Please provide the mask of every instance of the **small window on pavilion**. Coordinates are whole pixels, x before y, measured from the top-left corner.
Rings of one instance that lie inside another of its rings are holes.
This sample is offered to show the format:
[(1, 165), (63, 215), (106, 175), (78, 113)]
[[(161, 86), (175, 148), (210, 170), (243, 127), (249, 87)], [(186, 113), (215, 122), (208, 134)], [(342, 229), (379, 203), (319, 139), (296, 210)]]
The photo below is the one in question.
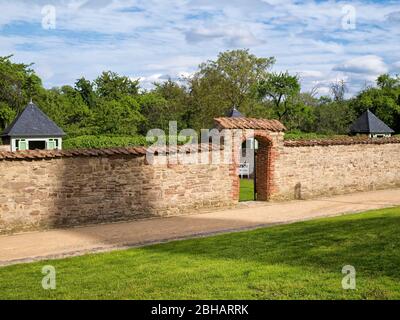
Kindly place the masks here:
[(16, 150), (27, 150), (28, 148), (28, 144), (26, 140), (24, 139), (17, 139), (16, 142)]
[(47, 149), (53, 150), (51, 149), (58, 149), (58, 139), (50, 139), (48, 140)]

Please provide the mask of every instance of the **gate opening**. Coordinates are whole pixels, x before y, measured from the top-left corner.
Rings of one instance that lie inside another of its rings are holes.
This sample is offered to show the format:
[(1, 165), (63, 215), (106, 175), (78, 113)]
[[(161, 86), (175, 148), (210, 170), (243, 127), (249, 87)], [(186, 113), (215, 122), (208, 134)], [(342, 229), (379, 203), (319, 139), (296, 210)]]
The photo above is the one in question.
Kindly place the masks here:
[(250, 138), (243, 142), (241, 146), (240, 154), (239, 171), (240, 186), (239, 195), (239, 201), (253, 201), (257, 200), (256, 187), (256, 170), (258, 142), (255, 138)]
[(238, 201), (269, 201), (272, 190), (273, 162), (272, 156), (273, 154), (273, 144), (271, 139), (267, 133), (258, 132), (250, 138), (248, 137), (243, 141), (242, 145), (238, 147), (239, 155), (237, 159), (238, 175), (235, 185), (237, 186), (238, 196)]

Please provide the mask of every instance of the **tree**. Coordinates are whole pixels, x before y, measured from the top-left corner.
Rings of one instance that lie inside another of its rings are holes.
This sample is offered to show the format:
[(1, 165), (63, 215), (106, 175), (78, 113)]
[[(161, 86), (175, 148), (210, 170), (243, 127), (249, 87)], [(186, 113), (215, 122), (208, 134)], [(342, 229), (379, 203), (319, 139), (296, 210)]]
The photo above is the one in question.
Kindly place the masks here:
[(171, 119), (168, 109), (168, 101), (163, 97), (159, 94), (152, 92), (143, 94), (138, 97), (138, 103), (139, 103), (144, 120), (142, 124), (140, 132), (144, 135), (151, 129), (161, 129), (165, 131), (168, 130), (169, 121), (177, 121), (172, 117)]
[(272, 102), (272, 106), (276, 115), (279, 120), (283, 120), (291, 114), (295, 110), (296, 104), (295, 100), (300, 93), (300, 88), (301, 88), (298, 77), (290, 75), (287, 71), (284, 73), (272, 73), (267, 76), (266, 79), (261, 81), (258, 86), (258, 95), (262, 100), (266, 100)]
[(320, 105), (314, 109), (315, 121), (314, 131), (319, 133), (326, 134), (347, 134), (351, 124), (355, 119), (355, 112), (347, 102), (342, 102), (334, 101), (323, 96), (320, 100)]
[(224, 95), (229, 101), (231, 105), (240, 108), (255, 85), (261, 80), (265, 78), (271, 66), (275, 63), (275, 59), (273, 57), (267, 58), (259, 58), (254, 55), (250, 54), (248, 50), (233, 50), (220, 53), (216, 61), (209, 60), (199, 66), (198, 76), (204, 78), (208, 76), (216, 76), (224, 90)]
[(95, 102), (96, 96), (96, 95), (93, 88), (93, 84), (88, 80), (87, 80), (83, 77), (82, 77), (75, 82), (75, 90), (78, 91), (86, 105), (90, 108), (94, 108), (96, 101)]
[(191, 78), (187, 79), (191, 98), (191, 102), (190, 109), (187, 114), (187, 119), (191, 126), (196, 129), (212, 127), (213, 118), (223, 116), (227, 111), (233, 107), (237, 107), (243, 114), (249, 113), (253, 106), (258, 103), (255, 94), (255, 89), (258, 82), (265, 78), (275, 61), (274, 57), (264, 58), (259, 58), (252, 54), (247, 50), (235, 50), (219, 53), (217, 60), (210, 60), (204, 63), (200, 64), (199, 69)]
[(140, 107), (135, 98), (126, 96), (118, 100), (103, 100), (98, 104), (96, 113), (93, 118), (93, 127), (97, 128), (97, 134), (109, 134), (132, 135), (136, 135), (141, 124), (144, 120), (143, 116), (140, 113)]
[(366, 110), (369, 109), (393, 129), (398, 133), (400, 130), (400, 80), (398, 76), (392, 77), (386, 73), (378, 77), (376, 81), (377, 83), (377, 87), (373, 87), (367, 88), (359, 93), (357, 96), (350, 101), (352, 107), (358, 115)]
[(348, 89), (344, 80), (338, 80), (340, 81), (332, 82), (330, 85), (330, 91), (333, 97), (333, 100), (337, 102), (341, 102), (345, 100), (345, 95), (347, 91), (348, 93)]
[(139, 87), (139, 81), (130, 79), (130, 78), (125, 76), (121, 76), (114, 72), (108, 71), (104, 72), (94, 81), (96, 89), (96, 93), (102, 98), (111, 100), (120, 98), (127, 95), (130, 96), (134, 96), (138, 95)]
[(13, 63), (10, 59), (12, 55), (8, 56), (0, 57), (0, 102), (4, 103), (16, 112), (19, 113), (29, 100), (39, 94), (42, 89), (40, 78), (37, 76), (31, 68), (32, 64)]
[(178, 128), (183, 129), (188, 126), (187, 119), (187, 115), (188, 107), (190, 103), (190, 97), (185, 86), (179, 84), (169, 79), (161, 83), (154, 83), (155, 87), (151, 92), (161, 97), (167, 102), (166, 109), (162, 110), (167, 113), (167, 117), (169, 121), (178, 121)]
[(388, 74), (383, 74), (378, 77), (376, 82), (377, 82), (378, 87), (383, 90), (392, 90), (400, 87), (400, 77), (397, 75), (396, 77), (392, 77)]
[(390, 127), (397, 132), (400, 132), (400, 87), (397, 83), (395, 78), (389, 78), (384, 75), (378, 78), (377, 81), (378, 87), (368, 88), (359, 93), (356, 97), (351, 100), (351, 105), (357, 114), (360, 114), (366, 110), (369, 109)]
[(72, 86), (64, 86), (60, 88), (55, 88), (44, 91), (41, 95), (37, 97), (35, 101), (46, 114), (54, 121), (70, 136), (75, 136), (83, 134), (92, 134), (93, 132), (90, 126), (90, 119), (92, 114), (80, 95)]
[(11, 108), (4, 102), (0, 102), (0, 128), (5, 128), (12, 122), (16, 115), (16, 111)]
[(23, 85), (23, 89), (26, 93), (27, 98), (31, 100), (35, 99), (38, 95), (43, 90), (42, 83), (41, 79), (35, 74), (33, 73), (29, 73), (31, 74), (28, 74), (25, 80)]

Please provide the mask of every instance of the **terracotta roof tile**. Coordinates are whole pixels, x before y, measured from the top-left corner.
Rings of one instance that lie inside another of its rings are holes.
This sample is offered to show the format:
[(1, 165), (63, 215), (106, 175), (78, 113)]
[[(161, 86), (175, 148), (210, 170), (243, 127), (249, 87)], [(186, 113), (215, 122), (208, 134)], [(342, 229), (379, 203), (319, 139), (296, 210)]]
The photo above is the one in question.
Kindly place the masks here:
[[(179, 146), (178, 148), (174, 147), (169, 148), (151, 147), (148, 148), (144, 147), (125, 147), (101, 149), (84, 149), (62, 150), (31, 150), (11, 152), (12, 151), (0, 151), (0, 160), (23, 160), (44, 159), (66, 157), (91, 157), (102, 156), (125, 155), (130, 155), (138, 157), (146, 155), (147, 151), (152, 151), (161, 154), (175, 153), (179, 149), (183, 148), (183, 146)], [(220, 150), (223, 148), (216, 145), (206, 144), (197, 146), (196, 145), (184, 147), (185, 151), (188, 150), (191, 152), (200, 152), (206, 150)]]
[(221, 117), (214, 119), (219, 128), (224, 129), (247, 129), (262, 130), (266, 130), (276, 132), (280, 132), (286, 130), (285, 126), (277, 120), (260, 119), (240, 117), (236, 118)]
[(377, 145), (386, 144), (395, 144), (400, 143), (400, 138), (393, 137), (391, 138), (381, 138), (377, 139), (361, 138), (356, 138), (348, 137), (350, 138), (335, 139), (331, 139), (309, 140), (287, 140), (283, 143), (285, 147), (297, 147), (320, 146), (325, 146), (344, 145), (367, 144), (373, 144)]

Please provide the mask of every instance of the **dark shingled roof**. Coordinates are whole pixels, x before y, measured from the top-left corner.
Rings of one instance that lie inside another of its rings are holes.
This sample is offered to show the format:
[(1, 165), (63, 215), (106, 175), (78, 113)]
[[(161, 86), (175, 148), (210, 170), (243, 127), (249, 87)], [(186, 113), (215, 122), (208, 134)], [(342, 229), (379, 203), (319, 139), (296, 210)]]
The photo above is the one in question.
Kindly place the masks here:
[(4, 131), (1, 136), (18, 137), (60, 137), (65, 135), (64, 131), (60, 128), (45, 114), (34, 103), (30, 102), (20, 114), (16, 118)]
[(369, 110), (367, 110), (352, 124), (350, 128), (350, 132), (354, 134), (358, 133), (371, 134), (385, 134), (394, 133), (394, 131), (378, 118)]
[(227, 115), (227, 117), (232, 118), (237, 118), (244, 117), (243, 114), (240, 113), (236, 108), (237, 107), (235, 107), (231, 109)]

